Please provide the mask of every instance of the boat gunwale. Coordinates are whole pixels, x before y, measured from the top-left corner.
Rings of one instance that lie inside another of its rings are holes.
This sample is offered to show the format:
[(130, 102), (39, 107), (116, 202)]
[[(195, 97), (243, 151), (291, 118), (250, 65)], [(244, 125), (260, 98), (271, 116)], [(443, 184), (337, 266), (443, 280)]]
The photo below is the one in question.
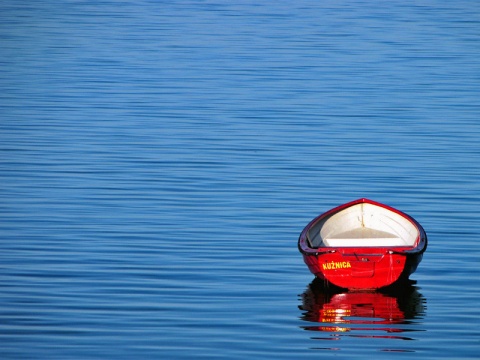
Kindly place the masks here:
[[(422, 253), (426, 250), (427, 244), (427, 237), (424, 229), (413, 217), (399, 210), (387, 205), (365, 198), (361, 198), (338, 206), (331, 209), (324, 213), (319, 215), (310, 221), (301, 233), (298, 242), (298, 249), (305, 255), (318, 255), (323, 253), (340, 252), (345, 252), (349, 250), (353, 250), (358, 253), (358, 251), (370, 251), (375, 250), (379, 253), (387, 252), (408, 255)], [(410, 246), (400, 245), (402, 246), (376, 246), (372, 247), (362, 246), (323, 246), (315, 247), (311, 246), (311, 242), (308, 237), (308, 233), (313, 226), (323, 219), (336, 213), (338, 213), (345, 209), (363, 203), (365, 203), (382, 208), (397, 214), (410, 222), (418, 231), (418, 235), (415, 240), (414, 245)]]

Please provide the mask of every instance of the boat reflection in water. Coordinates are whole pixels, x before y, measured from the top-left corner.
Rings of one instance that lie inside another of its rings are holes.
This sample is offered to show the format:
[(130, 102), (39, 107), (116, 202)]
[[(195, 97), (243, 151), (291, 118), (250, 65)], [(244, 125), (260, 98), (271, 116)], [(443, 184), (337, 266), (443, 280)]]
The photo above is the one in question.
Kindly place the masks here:
[[(344, 289), (325, 287), (322, 280), (314, 280), (302, 295), (302, 305), (298, 307), (304, 311), (300, 319), (313, 324), (301, 327), (306, 330), (329, 333), (324, 336), (317, 336), (312, 338), (318, 340), (340, 340), (344, 337), (413, 340), (415, 339), (404, 333), (421, 330), (413, 327), (417, 324), (412, 320), (421, 318), (425, 313), (425, 299), (411, 282), (380, 291), (350, 292)], [(386, 351), (412, 351), (406, 349), (400, 350), (382, 349)], [(337, 348), (321, 348), (332, 350), (340, 350)]]

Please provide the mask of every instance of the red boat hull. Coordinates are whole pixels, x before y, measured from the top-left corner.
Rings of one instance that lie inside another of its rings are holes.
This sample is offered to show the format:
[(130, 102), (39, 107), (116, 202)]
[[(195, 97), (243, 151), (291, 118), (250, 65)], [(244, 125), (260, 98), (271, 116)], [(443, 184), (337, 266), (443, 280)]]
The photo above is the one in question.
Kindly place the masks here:
[[(401, 280), (407, 279), (416, 269), (422, 258), (427, 245), (427, 238), (424, 230), (413, 218), (391, 207), (365, 199), (360, 199), (350, 203), (340, 206), (314, 219), (301, 233), (298, 245), (306, 264), (311, 272), (317, 277), (338, 287), (354, 290), (377, 289), (391, 285)], [(392, 247), (322, 247), (312, 248), (307, 240), (307, 233), (313, 226), (326, 217), (361, 202), (363, 202), (380, 206), (406, 218), (415, 225), (419, 234), (414, 246)]]
[(400, 253), (389, 253), (389, 249), (375, 249), (376, 253), (373, 253), (372, 249), (358, 248), (352, 248), (342, 253), (341, 250), (334, 253), (314, 254), (303, 254), (304, 260), (311, 272), (319, 278), (329, 282), (336, 286), (351, 289), (375, 289), (391, 285), (400, 280), (405, 279), (415, 271), (422, 258), (423, 253), (407, 255)]

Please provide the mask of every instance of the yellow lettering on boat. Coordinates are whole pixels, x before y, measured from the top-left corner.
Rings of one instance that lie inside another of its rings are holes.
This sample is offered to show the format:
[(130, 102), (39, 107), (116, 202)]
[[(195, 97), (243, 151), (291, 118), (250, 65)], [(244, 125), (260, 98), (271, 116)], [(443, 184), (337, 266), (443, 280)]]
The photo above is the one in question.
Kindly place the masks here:
[(323, 270), (331, 270), (340, 269), (351, 268), (351, 265), (349, 261), (340, 262), (336, 262), (332, 261), (332, 262), (323, 263), (322, 266)]

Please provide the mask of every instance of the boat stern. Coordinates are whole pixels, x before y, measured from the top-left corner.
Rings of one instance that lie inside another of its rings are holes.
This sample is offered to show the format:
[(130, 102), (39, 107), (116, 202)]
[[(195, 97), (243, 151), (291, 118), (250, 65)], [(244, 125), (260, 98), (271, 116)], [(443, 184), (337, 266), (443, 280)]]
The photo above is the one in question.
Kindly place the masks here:
[(336, 286), (353, 290), (377, 289), (391, 285), (401, 279), (406, 279), (410, 274), (414, 272), (418, 264), (421, 260), (422, 254), (405, 254), (398, 251), (394, 251), (387, 249), (369, 249), (368, 253), (364, 251), (366, 249), (352, 249), (342, 252), (343, 248), (325, 253), (311, 254), (303, 254), (304, 260), (310, 271), (319, 278), (327, 281)]

